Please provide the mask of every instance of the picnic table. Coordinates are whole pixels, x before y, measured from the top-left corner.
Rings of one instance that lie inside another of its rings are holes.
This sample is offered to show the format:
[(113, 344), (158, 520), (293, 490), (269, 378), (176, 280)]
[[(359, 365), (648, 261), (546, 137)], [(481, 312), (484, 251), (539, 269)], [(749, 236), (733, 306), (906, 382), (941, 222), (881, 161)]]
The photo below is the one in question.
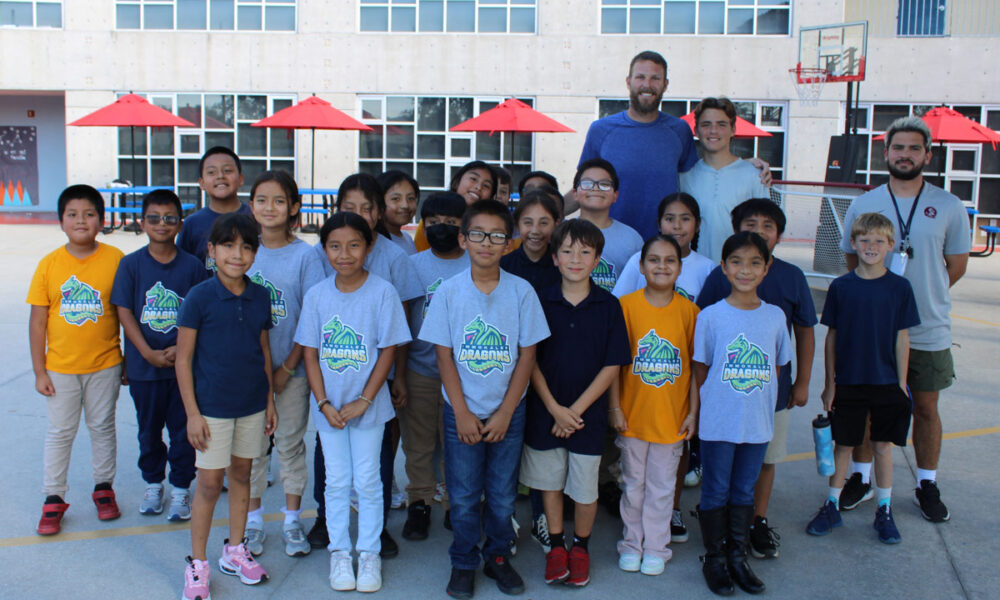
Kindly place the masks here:
[[(147, 194), (155, 190), (174, 190), (174, 186), (117, 186), (97, 188), (97, 192), (111, 194), (111, 201), (105, 209), (105, 213), (110, 214), (110, 225), (103, 228), (103, 233), (108, 234), (119, 228), (125, 231), (131, 231), (137, 234), (141, 232), (141, 227), (138, 222), (138, 216), (141, 212), (141, 201), (135, 196)], [(182, 212), (194, 208), (194, 203), (182, 203)], [(131, 223), (126, 224), (127, 215), (132, 215)], [(116, 215), (120, 222), (116, 226)], [(116, 195), (118, 201), (116, 206)]]
[(307, 215), (307, 220), (306, 224), (302, 225), (300, 230), (304, 233), (318, 233), (320, 226), (317, 222), (318, 220), (315, 215), (323, 214), (324, 215), (329, 214), (333, 207), (338, 190), (331, 188), (324, 188), (308, 189), (299, 189), (300, 196), (321, 196), (321, 202), (311, 201), (307, 203), (303, 200), (299, 213)]

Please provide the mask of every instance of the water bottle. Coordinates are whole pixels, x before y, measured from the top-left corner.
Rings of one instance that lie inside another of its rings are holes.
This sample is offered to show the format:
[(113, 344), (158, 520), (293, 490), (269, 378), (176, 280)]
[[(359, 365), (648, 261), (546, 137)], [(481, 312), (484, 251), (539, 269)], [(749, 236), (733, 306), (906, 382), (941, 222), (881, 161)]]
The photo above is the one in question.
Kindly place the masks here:
[(828, 477), (833, 475), (835, 470), (834, 459), (834, 447), (830, 422), (829, 418), (823, 414), (819, 414), (812, 422), (817, 468), (819, 475)]

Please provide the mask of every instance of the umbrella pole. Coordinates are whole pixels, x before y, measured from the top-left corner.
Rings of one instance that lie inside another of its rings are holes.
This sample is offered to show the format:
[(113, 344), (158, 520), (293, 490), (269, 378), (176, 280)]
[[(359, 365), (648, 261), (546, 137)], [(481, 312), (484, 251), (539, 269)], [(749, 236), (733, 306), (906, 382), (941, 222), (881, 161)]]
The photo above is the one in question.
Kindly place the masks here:
[[(134, 189), (136, 184), (135, 144), (134, 143), (134, 126), (130, 126), (131, 150), (131, 164), (132, 180), (131, 184)], [(124, 225), (127, 218), (123, 213), (121, 220), (123, 230), (130, 230), (138, 234), (141, 229), (136, 221), (136, 216), (133, 212), (133, 223), (129, 226)], [(120, 202), (122, 207), (126, 206), (125, 194), (120, 194)], [(133, 203), (134, 205), (135, 195), (134, 190), (132, 194)], [(112, 213), (112, 219), (114, 218)], [(114, 225), (112, 220), (112, 226)]]

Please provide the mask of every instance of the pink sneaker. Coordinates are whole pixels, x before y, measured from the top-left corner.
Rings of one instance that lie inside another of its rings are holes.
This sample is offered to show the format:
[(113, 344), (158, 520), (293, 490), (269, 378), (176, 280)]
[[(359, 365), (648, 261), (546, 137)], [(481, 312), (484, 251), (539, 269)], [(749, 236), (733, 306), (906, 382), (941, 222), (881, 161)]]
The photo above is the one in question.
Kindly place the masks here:
[(191, 556), (186, 557), (187, 565), (185, 569), (185, 585), (181, 600), (210, 600), (209, 585), (209, 581), (210, 569), (206, 561), (192, 559)]
[(230, 546), (227, 538), (224, 545), (223, 553), (219, 560), (219, 568), (223, 573), (238, 576), (243, 584), (254, 585), (269, 578), (266, 571), (253, 557), (243, 542), (235, 546)]

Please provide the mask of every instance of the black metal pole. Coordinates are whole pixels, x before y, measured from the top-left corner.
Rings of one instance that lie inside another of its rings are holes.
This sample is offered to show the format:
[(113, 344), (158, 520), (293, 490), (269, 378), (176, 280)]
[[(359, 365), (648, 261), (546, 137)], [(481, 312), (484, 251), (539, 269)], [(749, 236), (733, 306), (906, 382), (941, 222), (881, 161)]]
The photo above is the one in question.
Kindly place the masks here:
[(846, 107), (845, 122), (845, 127), (844, 134), (847, 135), (851, 134), (852, 112), (853, 82), (848, 80), (847, 85)]

